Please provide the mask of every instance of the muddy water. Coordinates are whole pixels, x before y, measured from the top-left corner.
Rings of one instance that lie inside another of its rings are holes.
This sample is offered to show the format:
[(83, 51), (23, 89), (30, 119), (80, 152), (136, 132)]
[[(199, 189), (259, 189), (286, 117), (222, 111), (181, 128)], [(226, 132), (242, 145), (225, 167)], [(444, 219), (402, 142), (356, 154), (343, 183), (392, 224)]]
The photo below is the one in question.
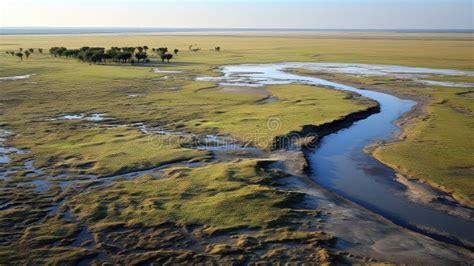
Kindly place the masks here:
[[(364, 147), (374, 142), (392, 139), (401, 130), (393, 123), (416, 104), (412, 101), (400, 99), (388, 94), (367, 90), (362, 90), (352, 87), (316, 78), (301, 76), (284, 72), (287, 68), (304, 68), (317, 71), (345, 73), (356, 75), (369, 75), (410, 78), (416, 80), (424, 75), (452, 75), (456, 76), (473, 75), (473, 72), (450, 70), (378, 65), (303, 63), (283, 63), (279, 64), (245, 65), (226, 66), (221, 69), (224, 73), (224, 77), (203, 77), (198, 79), (217, 81), (226, 86), (230, 85), (255, 87), (274, 84), (302, 83), (329, 87), (340, 90), (355, 92), (363, 96), (378, 101), (381, 107), (381, 112), (355, 123), (350, 127), (324, 137), (315, 150), (309, 150), (305, 151), (310, 164), (311, 178), (320, 185), (385, 217), (397, 224), (440, 240), (464, 246), (474, 249), (474, 228), (473, 213), (472, 209), (466, 209), (468, 218), (451, 215), (444, 211), (432, 208), (429, 204), (414, 201), (407, 196), (408, 187), (396, 181), (395, 172), (363, 152)], [(448, 206), (457, 204), (449, 201)], [(440, 197), (449, 197), (440, 193)]]

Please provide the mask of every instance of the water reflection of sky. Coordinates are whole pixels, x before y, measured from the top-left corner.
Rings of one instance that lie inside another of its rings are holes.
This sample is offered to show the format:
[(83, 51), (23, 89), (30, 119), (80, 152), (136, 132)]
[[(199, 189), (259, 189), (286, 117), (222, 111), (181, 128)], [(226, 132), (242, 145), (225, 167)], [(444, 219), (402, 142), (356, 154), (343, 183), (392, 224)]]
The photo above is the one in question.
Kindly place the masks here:
[[(437, 81), (429, 80), (430, 76), (434, 75), (443, 76), (474, 76), (474, 71), (469, 71), (445, 69), (436, 69), (417, 67), (412, 67), (389, 65), (355, 64), (339, 63), (283, 63), (279, 64), (253, 65), (247, 65), (227, 66), (223, 68), (225, 75), (224, 77), (201, 77), (197, 80), (220, 81), (226, 85), (243, 86), (260, 86), (274, 84), (287, 84), (293, 82), (296, 76), (287, 73), (283, 73), (279, 70), (290, 68), (303, 68), (317, 72), (325, 72), (347, 74), (361, 76), (392, 77), (393, 78), (410, 80), (423, 85), (432, 86), (461, 87), (474, 87), (474, 83), (460, 82)], [(309, 78), (300, 76), (297, 79), (304, 81)], [(325, 85), (326, 82), (320, 80), (319, 85)], [(293, 81), (288, 81), (289, 77)]]
[(408, 199), (401, 191), (406, 190), (405, 186), (395, 181), (395, 172), (363, 152), (363, 148), (369, 144), (379, 141), (387, 140), (400, 130), (393, 122), (414, 106), (415, 102), (410, 100), (403, 100), (388, 94), (367, 90), (363, 90), (329, 81), (312, 77), (302, 76), (282, 71), (289, 68), (302, 68), (316, 71), (363, 75), (403, 77), (415, 80), (426, 75), (473, 76), (474, 72), (454, 70), (378, 65), (326, 63), (282, 63), (280, 64), (245, 65), (227, 66), (223, 67), (224, 76), (208, 79), (214, 81), (232, 85), (232, 84), (256, 86), (297, 83), (310, 84), (355, 92), (363, 96), (373, 99), (380, 103), (381, 112), (370, 116), (366, 119), (355, 122), (351, 127), (344, 129), (323, 138), (316, 149), (308, 153), (308, 158), (310, 165), (312, 178), (319, 184), (343, 196), (385, 216), (393, 221), (411, 228), (415, 227), (441, 236), (447, 234), (451, 240), (460, 239), (465, 244), (474, 246), (474, 222), (459, 218), (414, 202)]

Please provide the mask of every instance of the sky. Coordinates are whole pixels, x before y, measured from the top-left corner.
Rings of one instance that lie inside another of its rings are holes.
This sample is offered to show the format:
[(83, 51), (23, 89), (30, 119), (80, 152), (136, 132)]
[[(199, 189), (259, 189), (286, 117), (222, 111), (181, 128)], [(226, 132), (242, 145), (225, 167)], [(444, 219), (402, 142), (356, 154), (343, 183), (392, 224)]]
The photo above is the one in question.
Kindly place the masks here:
[(0, 27), (135, 27), (208, 28), (288, 28), (311, 29), (474, 29), (474, 0), (0, 0)]

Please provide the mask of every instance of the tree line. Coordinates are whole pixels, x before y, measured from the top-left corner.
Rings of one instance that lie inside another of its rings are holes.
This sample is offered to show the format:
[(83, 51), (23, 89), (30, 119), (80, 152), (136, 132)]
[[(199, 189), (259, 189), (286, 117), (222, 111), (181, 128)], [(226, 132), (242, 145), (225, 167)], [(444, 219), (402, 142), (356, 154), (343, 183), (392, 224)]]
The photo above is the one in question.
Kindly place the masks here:
[[(50, 55), (56, 57), (75, 58), (83, 62), (98, 63), (105, 63), (109, 62), (120, 63), (129, 63), (133, 64), (138, 63), (150, 63), (147, 52), (150, 48), (148, 46), (128, 47), (112, 47), (107, 50), (103, 47), (93, 47), (85, 46), (78, 49), (69, 49), (65, 47), (53, 47), (49, 49)], [(173, 57), (179, 53), (179, 49), (174, 49), (173, 54), (169, 52), (168, 47), (160, 47), (158, 48), (152, 48), (153, 52), (157, 53), (163, 62), (169, 62)], [(19, 57), (22, 62), (24, 56), (28, 59), (36, 50), (32, 48), (23, 51), (23, 48), (19, 48), (19, 52), (11, 51), (6, 51), (6, 54)], [(202, 50), (199, 48), (194, 48), (193, 45), (189, 45), (189, 50), (196, 52)], [(43, 53), (43, 48), (37, 48), (37, 52), (41, 54)], [(214, 50), (218, 52), (220, 51), (220, 47), (215, 47)]]
[[(115, 63), (129, 63), (133, 64), (138, 63), (150, 63), (147, 52), (150, 48), (148, 46), (128, 47), (112, 47), (106, 50), (104, 47), (90, 47), (86, 46), (78, 49), (69, 49), (65, 47), (53, 47), (49, 49), (50, 55), (56, 57), (75, 58), (83, 62), (100, 63), (114, 62)], [(174, 56), (168, 52), (168, 48), (164, 47), (159, 48), (153, 48), (152, 51), (158, 53), (163, 62), (167, 59), (168, 63)], [(178, 49), (174, 49), (174, 53), (177, 55), (179, 51)]]
[[(173, 54), (169, 53), (167, 47), (162, 47), (154, 49), (153, 47), (152, 51), (157, 53), (160, 57), (162, 61), (163, 63), (166, 59), (168, 63), (173, 57)], [(179, 51), (180, 50), (175, 48), (173, 51), (175, 55), (178, 55)]]
[[(27, 60), (28, 58), (29, 60), (30, 55), (34, 53), (35, 51), (36, 50), (32, 48), (26, 49), (28, 50), (23, 51), (23, 48), (19, 48), (19, 52), (11, 51), (6, 51), (6, 54), (10, 54), (11, 56), (15, 56), (19, 57), (21, 61), (23, 60), (23, 56), (25, 56)], [(37, 51), (41, 54), (43, 53), (43, 49), (42, 48), (38, 48)]]

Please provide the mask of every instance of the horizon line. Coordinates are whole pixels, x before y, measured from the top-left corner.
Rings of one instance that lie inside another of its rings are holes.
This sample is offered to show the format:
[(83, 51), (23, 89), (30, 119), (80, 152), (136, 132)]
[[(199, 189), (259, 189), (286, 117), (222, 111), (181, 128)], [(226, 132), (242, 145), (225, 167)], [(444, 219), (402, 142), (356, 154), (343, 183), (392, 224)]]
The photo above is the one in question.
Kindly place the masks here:
[(378, 32), (413, 33), (474, 33), (474, 29), (467, 29), (457, 28), (451, 29), (429, 28), (293, 28), (271, 27), (254, 27), (250, 28), (246, 27), (154, 27), (150, 26), (142, 27), (137, 26), (127, 27), (115, 26), (111, 27), (91, 26), (87, 26), (83, 27), (79, 26), (0, 26), (0, 35), (52, 35), (59, 34), (63, 35), (72, 34), (112, 34), (117, 33), (121, 34), (130, 33), (168, 33), (205, 32)]
[(14, 28), (37, 29), (44, 29), (48, 28), (61, 29), (120, 29), (141, 29), (139, 28), (148, 29), (276, 29), (307, 30), (467, 30), (474, 31), (474, 28), (310, 28), (288, 27), (202, 27), (180, 26), (167, 27), (153, 26), (0, 26), (0, 30), (2, 28)]

